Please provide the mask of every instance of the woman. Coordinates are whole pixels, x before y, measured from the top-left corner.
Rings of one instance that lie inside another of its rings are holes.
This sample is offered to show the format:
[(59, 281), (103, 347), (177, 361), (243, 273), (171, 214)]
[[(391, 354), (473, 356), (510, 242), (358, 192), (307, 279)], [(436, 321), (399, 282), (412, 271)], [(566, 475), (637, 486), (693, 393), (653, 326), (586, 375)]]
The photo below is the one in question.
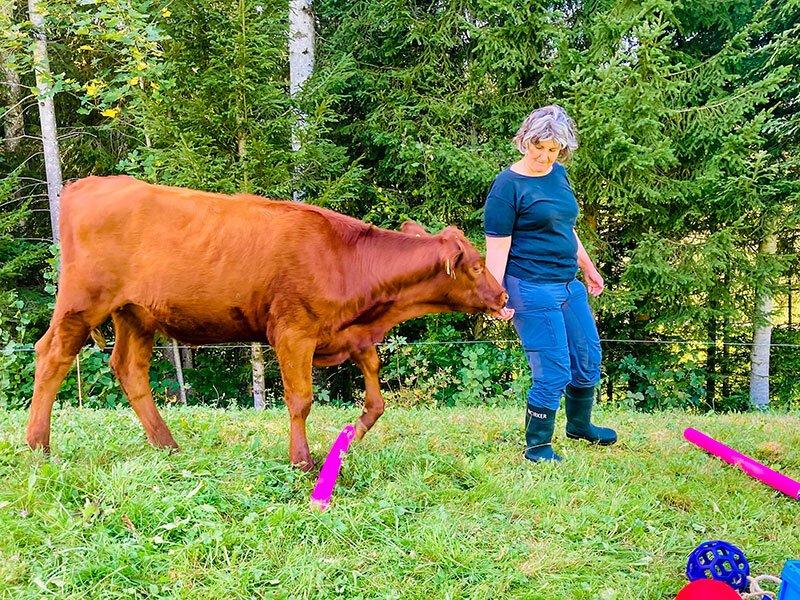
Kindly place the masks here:
[[(485, 204), (484, 221), (487, 249), (486, 266), (498, 281), (503, 281), (510, 299), (500, 318), (511, 319), (520, 338), (531, 369), (533, 383), (527, 395), (525, 458), (535, 462), (561, 460), (551, 446), (556, 414), (563, 393), (565, 399), (568, 437), (605, 445), (613, 444), (618, 437), (612, 429), (593, 426), (591, 422), (594, 389), (600, 378), (601, 349), (597, 329), (588, 301), (587, 292), (598, 297), (604, 289), (604, 282), (575, 232), (578, 206), (565, 169), (556, 159), (565, 160), (578, 147), (574, 123), (561, 106), (551, 105), (533, 111), (522, 124), (513, 140), (523, 157), (497, 176), (490, 190)], [(575, 279), (579, 267), (587, 285)]]

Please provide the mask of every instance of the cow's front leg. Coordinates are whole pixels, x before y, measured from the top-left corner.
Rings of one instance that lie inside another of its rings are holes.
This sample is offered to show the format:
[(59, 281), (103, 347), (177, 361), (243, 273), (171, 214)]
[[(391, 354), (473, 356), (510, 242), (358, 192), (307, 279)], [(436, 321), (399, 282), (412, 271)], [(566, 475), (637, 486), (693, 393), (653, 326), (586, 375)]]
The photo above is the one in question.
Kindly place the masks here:
[(385, 405), (379, 386), (379, 377), (380, 361), (375, 346), (371, 346), (363, 350), (350, 354), (362, 372), (365, 380), (365, 401), (363, 413), (356, 422), (356, 436), (360, 440), (383, 413)]
[(284, 389), (284, 397), (290, 416), (290, 447), (289, 451), (291, 464), (309, 472), (314, 467), (307, 441), (305, 424), (312, 404), (312, 363), (315, 341), (300, 337), (285, 336), (276, 341), (275, 350), (280, 367)]

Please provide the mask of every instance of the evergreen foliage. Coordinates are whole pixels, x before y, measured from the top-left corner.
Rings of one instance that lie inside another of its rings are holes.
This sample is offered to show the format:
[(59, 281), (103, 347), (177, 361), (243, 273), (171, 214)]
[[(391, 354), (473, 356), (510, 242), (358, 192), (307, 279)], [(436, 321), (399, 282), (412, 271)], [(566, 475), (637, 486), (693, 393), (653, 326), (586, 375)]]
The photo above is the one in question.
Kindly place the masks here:
[[(286, 198), (301, 190), (306, 199), (393, 229), (411, 217), (433, 230), (456, 223), (481, 245), (481, 208), (492, 178), (519, 155), (509, 141), (521, 121), (536, 106), (559, 102), (577, 120), (582, 144), (568, 168), (582, 207), (580, 235), (607, 280), (608, 290), (595, 304), (602, 337), (623, 342), (605, 342), (604, 398), (643, 409), (673, 406), (730, 409), (746, 407), (749, 349), (761, 294), (785, 295), (790, 275), (797, 270), (800, 113), (800, 1), (730, 0), (713, 3), (664, 0), (558, 0), (546, 3), (530, 0), (318, 0), (317, 70), (296, 100), (288, 95), (288, 3), (275, 1), (157, 0), (49, 0), (47, 23), (65, 178), (122, 172), (160, 183)], [(412, 382), (428, 392), (408, 395), (437, 405), (517, 397), (527, 378), (516, 348), (504, 344), (436, 346), (401, 346), (400, 341), (502, 340), (515, 337), (509, 325), (486, 326), (484, 319), (452, 314), (404, 324), (382, 350), (389, 387), (405, 389)], [(4, 285), (3, 339), (30, 346), (47, 325), (46, 262), (49, 223), (43, 202), (43, 168), (37, 151), (35, 97), (6, 97), (5, 108), (22, 103), (27, 137), (0, 161), (7, 200), (0, 200), (0, 285)], [(198, 401), (248, 402), (249, 377), (241, 349), (198, 350), (195, 368), (186, 374)], [(33, 82), (24, 7), (17, 7), (0, 35), (1, 62), (20, 73), (26, 94)], [(773, 352), (774, 399), (785, 406), (798, 401), (797, 388), (784, 381), (797, 348)], [(352, 368), (342, 367), (328, 376), (327, 389), (332, 398), (360, 397)], [(291, 152), (291, 135), (299, 113), (306, 115), (300, 152)], [(159, 390), (174, 387), (165, 362), (156, 369)], [(780, 239), (777, 255), (764, 255), (760, 243), (771, 234)], [(272, 364), (267, 385), (279, 395), (280, 377)], [(20, 386), (7, 404), (22, 405), (29, 392)], [(783, 328), (779, 339), (798, 340), (796, 330)], [(27, 320), (23, 333), (17, 330), (16, 311)], [(17, 356), (14, 373), (30, 367)]]

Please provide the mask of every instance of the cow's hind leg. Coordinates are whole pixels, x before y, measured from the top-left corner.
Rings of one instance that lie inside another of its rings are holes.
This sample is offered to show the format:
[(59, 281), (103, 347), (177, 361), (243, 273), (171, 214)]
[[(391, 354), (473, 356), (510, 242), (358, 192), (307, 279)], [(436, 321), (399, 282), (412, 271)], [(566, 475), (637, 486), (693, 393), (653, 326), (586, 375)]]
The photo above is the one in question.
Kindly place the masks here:
[(53, 316), (50, 326), (44, 335), (36, 344), (34, 388), (30, 408), (26, 436), (30, 448), (42, 448), (49, 452), (51, 414), (54, 401), (60, 386), (80, 349), (85, 342), (92, 327), (99, 322), (90, 321), (82, 313), (62, 313), (56, 312)]
[(312, 388), (312, 364), (315, 342), (300, 335), (295, 336), (285, 335), (276, 341), (275, 348), (280, 367), (284, 388), (285, 401), (290, 415), (290, 460), (293, 465), (307, 471), (312, 469), (314, 464), (308, 445), (305, 427), (313, 399)]
[(351, 356), (362, 372), (365, 380), (365, 401), (363, 413), (356, 422), (356, 436), (360, 440), (383, 413), (385, 405), (379, 386), (379, 377), (380, 361), (375, 347), (371, 346), (361, 351), (352, 353)]
[(149, 370), (156, 322), (138, 307), (127, 306), (111, 313), (115, 329), (115, 341), (110, 363), (123, 389), (145, 430), (148, 441), (156, 447), (179, 448), (154, 404), (149, 378)]

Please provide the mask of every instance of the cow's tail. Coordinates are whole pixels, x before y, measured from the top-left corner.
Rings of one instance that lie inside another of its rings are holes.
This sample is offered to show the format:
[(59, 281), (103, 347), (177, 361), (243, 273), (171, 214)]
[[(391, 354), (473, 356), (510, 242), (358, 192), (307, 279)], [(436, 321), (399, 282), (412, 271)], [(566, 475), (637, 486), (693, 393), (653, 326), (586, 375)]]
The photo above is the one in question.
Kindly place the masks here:
[(91, 329), (90, 335), (93, 340), (101, 350), (105, 350), (107, 344), (106, 340), (99, 328)]

